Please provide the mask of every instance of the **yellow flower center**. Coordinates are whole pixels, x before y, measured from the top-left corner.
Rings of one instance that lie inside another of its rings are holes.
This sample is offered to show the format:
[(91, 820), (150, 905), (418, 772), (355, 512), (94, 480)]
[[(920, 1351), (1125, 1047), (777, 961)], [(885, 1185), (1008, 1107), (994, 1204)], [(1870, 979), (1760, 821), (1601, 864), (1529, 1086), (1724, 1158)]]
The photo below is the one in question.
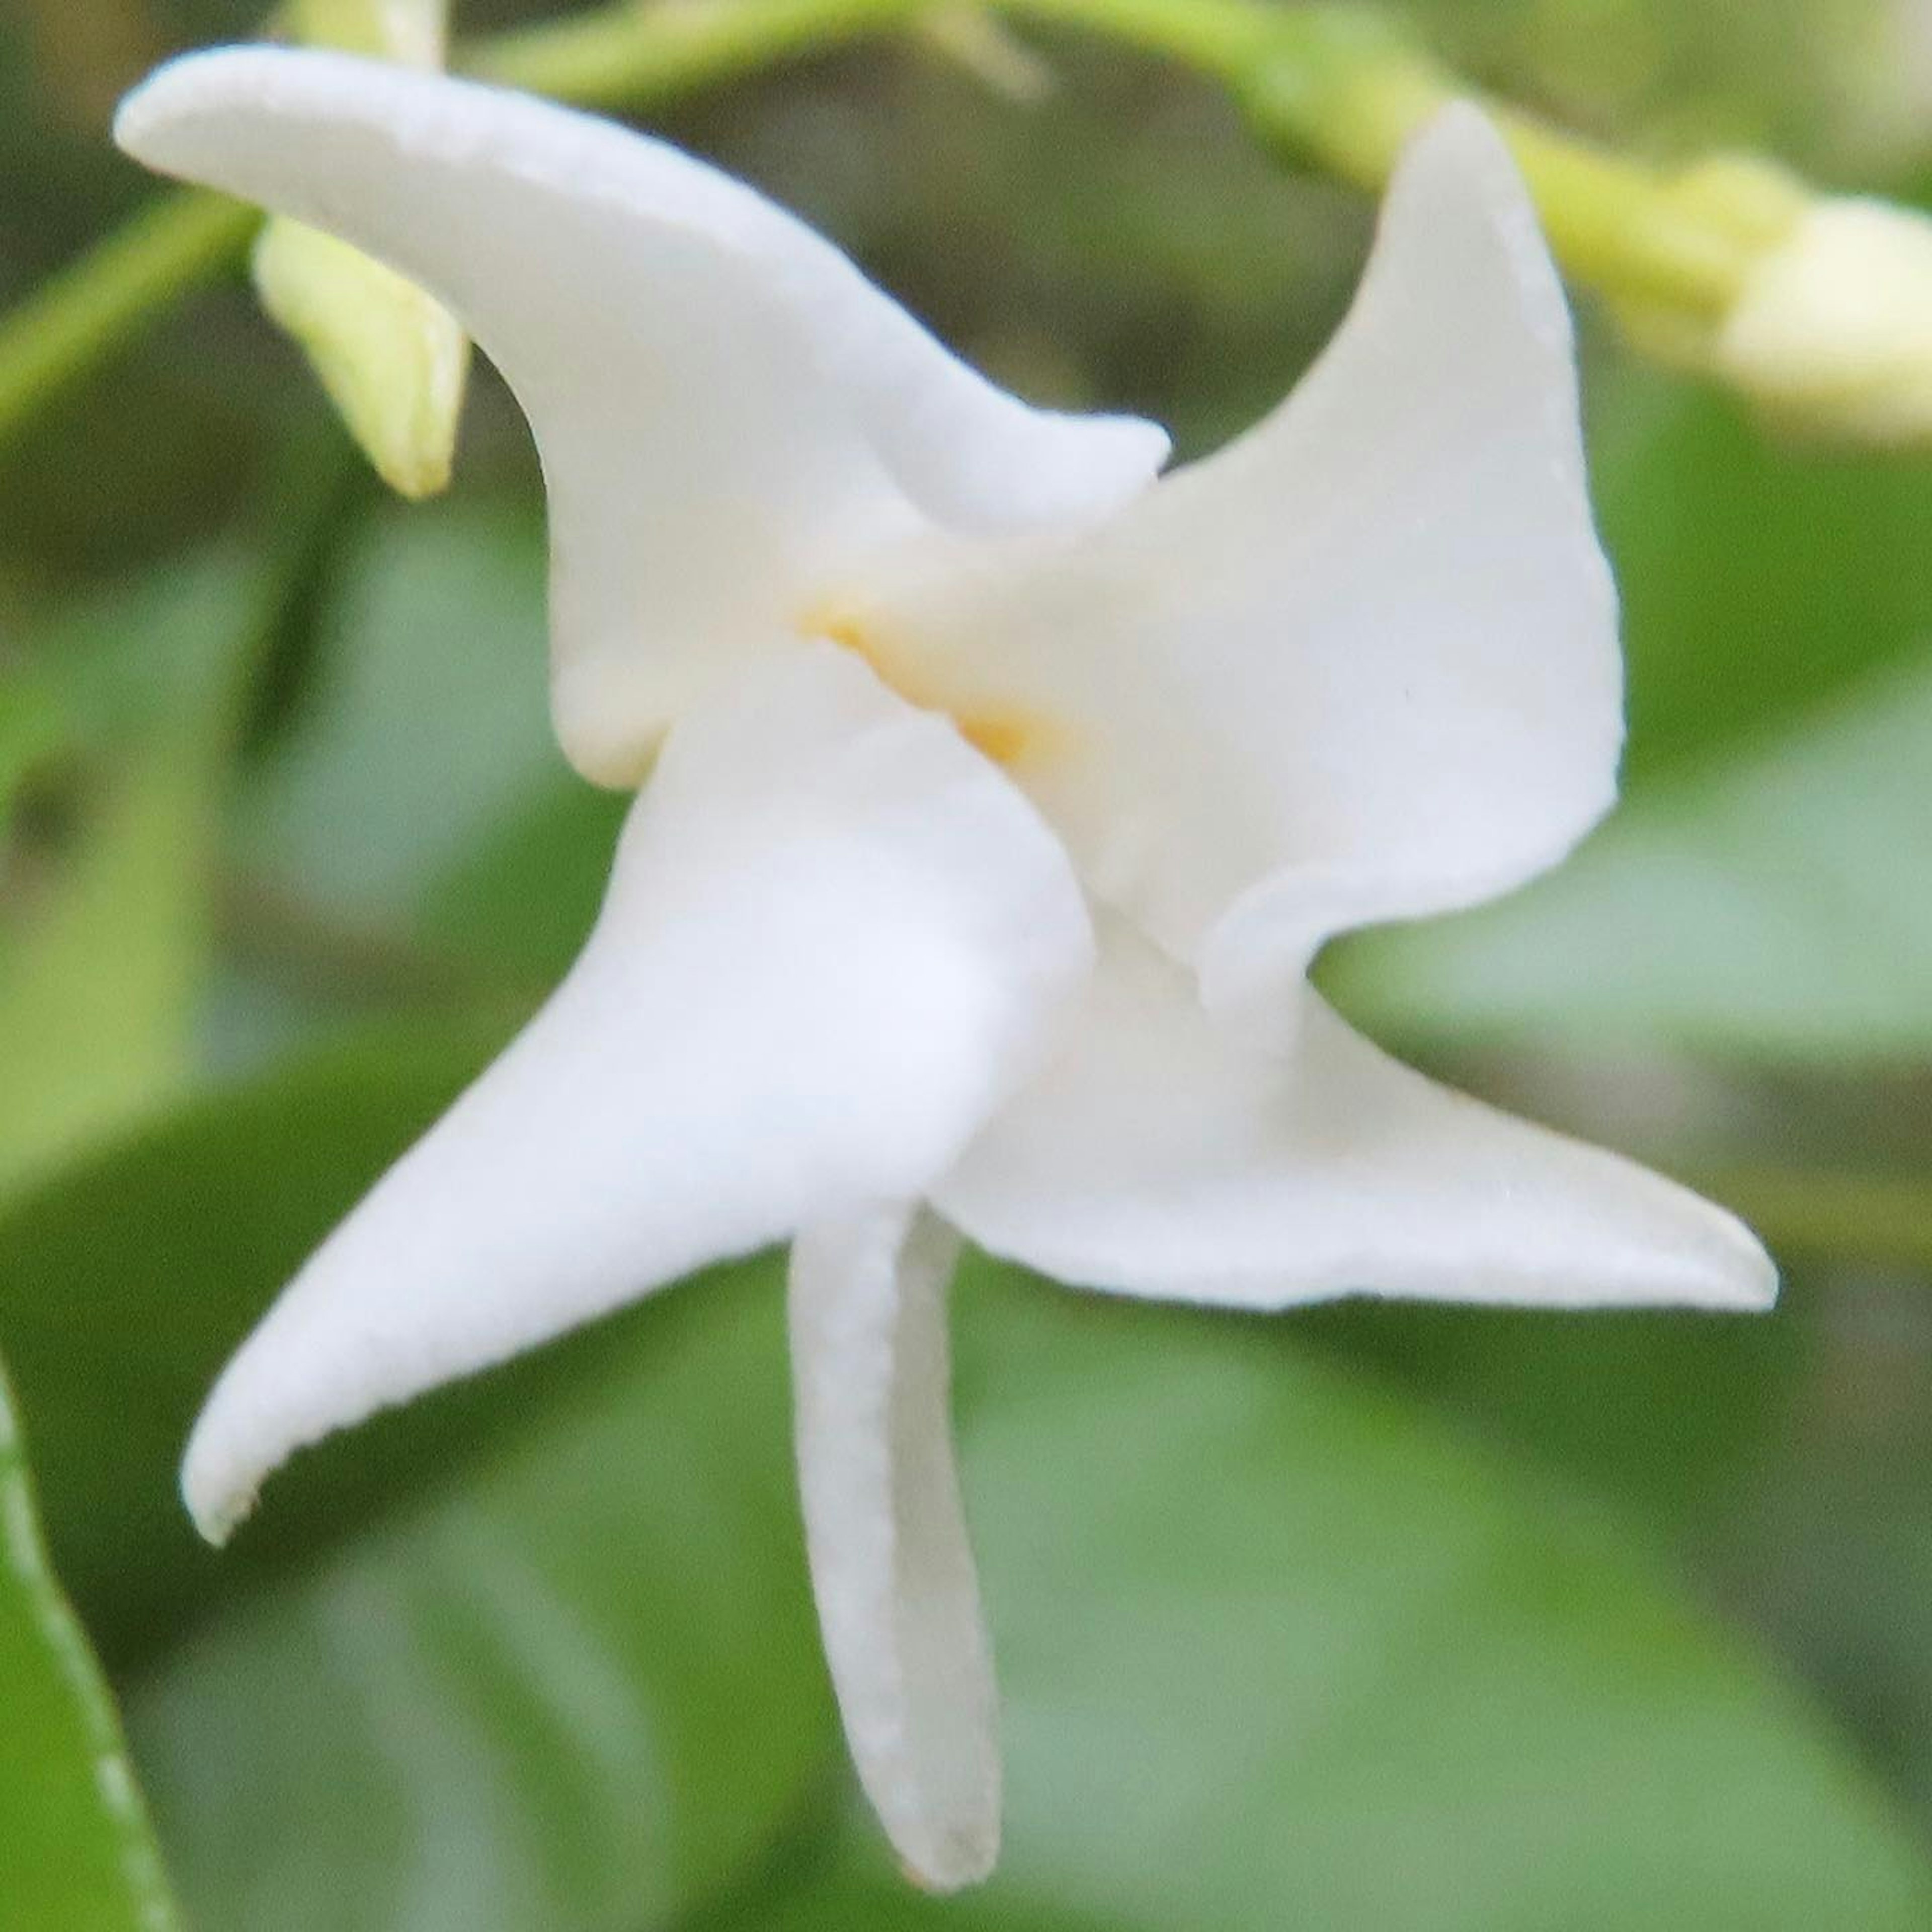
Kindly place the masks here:
[(1008, 769), (1043, 752), (1054, 734), (1049, 721), (1018, 706), (976, 704), (962, 708), (947, 702), (904, 651), (894, 651), (880, 638), (876, 627), (847, 610), (822, 608), (808, 614), (798, 627), (804, 634), (832, 642), (859, 656), (893, 692), (920, 708), (948, 716), (962, 736), (985, 757)]

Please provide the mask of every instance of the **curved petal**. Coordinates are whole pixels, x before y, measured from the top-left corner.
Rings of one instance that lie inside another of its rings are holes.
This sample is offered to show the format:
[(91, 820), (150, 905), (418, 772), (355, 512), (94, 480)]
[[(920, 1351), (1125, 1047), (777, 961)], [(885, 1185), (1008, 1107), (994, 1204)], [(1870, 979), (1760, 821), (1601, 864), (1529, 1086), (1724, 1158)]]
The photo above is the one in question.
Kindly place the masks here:
[(950, 1891), (986, 1876), (997, 1856), (1000, 1804), (995, 1689), (955, 1466), (950, 1418), (946, 1301), (959, 1242), (952, 1232), (924, 1210), (891, 1208), (808, 1228), (793, 1249), (789, 1300), (800, 1483), (810, 1560), (829, 1663), (860, 1780), (912, 1877), (932, 1890)]
[(1373, 255), (1352, 310), (1323, 358), (1278, 411), (1223, 452), (1172, 474), (1092, 532), (904, 568), (865, 614), (877, 662), (905, 658), (920, 688), (962, 716), (1010, 703), (1045, 722), (1014, 771), (1070, 842), (1090, 884), (1178, 957), (1202, 963), (1210, 1000), (1286, 994), (1323, 937), (1362, 922), (1437, 912), (1493, 896), (1553, 863), (1611, 803), (1622, 731), (1614, 590), (1588, 508), (1568, 316), (1528, 200), (1499, 139), (1473, 110), (1444, 113), (1405, 158), (1389, 191)]
[(1496, 1111), (1435, 1084), (1381, 1054), (1306, 989), (1292, 1052), (1282, 1057), (1250, 1052), (1202, 1010), (1182, 970), (1130, 933), (1114, 930), (1076, 1040), (981, 1137), (931, 1198), (975, 1242), (1070, 1282), (1142, 1295), (1265, 1309), (1355, 1292), (1548, 1307), (1672, 1303), (1742, 1310), (1768, 1306), (1776, 1292), (1772, 1265), (1750, 1233), (1728, 1214), (1631, 1162)]
[(698, 710), (676, 728), (622, 837), (604, 910), (580, 959), (537, 1018), (320, 1249), (222, 1375), (188, 1445), (183, 1486), (196, 1522), (218, 1538), (246, 1511), (260, 1481), (296, 1448), (430, 1386), (503, 1359), (712, 1260), (768, 1244), (809, 1218), (918, 1191), (1031, 1068), (1089, 957), (1086, 916), (1062, 852), (1021, 797), (946, 725), (897, 700), (850, 656), (826, 646), (775, 668), (738, 699)]
[(551, 495), (556, 715), (566, 752), (590, 777), (634, 783), (662, 727), (744, 652), (788, 636), (880, 546), (928, 525), (1010, 530), (1098, 513), (1144, 485), (1165, 457), (1165, 434), (1144, 422), (1039, 412), (994, 388), (956, 359), (830, 244), (750, 189), (661, 142), (551, 104), (477, 84), (320, 52), (239, 48), (188, 56), (161, 70), (125, 101), (116, 126), (122, 146), (157, 170), (224, 189), (337, 234), (427, 286), (458, 314), (502, 370), (532, 420)]

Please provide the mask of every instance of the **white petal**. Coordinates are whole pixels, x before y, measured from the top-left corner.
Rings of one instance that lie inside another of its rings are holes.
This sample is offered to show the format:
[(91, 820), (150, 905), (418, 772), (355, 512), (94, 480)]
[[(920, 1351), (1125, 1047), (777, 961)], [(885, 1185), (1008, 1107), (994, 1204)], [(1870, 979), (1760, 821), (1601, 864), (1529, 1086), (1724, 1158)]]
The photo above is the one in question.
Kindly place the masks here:
[(121, 145), (153, 167), (238, 194), (339, 235), (430, 288), (464, 320), (514, 388), (533, 424), (551, 494), (556, 719), (567, 752), (590, 776), (634, 783), (662, 727), (743, 653), (791, 634), (878, 546), (927, 524), (1009, 530), (1101, 512), (1142, 486), (1165, 457), (1166, 436), (1149, 424), (1033, 411), (960, 364), (831, 245), (752, 190), (662, 142), (554, 104), (472, 83), (327, 53), (249, 48), (196, 55), (170, 64), (127, 100), (116, 126)]
[(860, 1780), (912, 1877), (932, 1890), (949, 1891), (986, 1876), (997, 1855), (1000, 1800), (995, 1690), (954, 1462), (950, 1418), (946, 1302), (958, 1240), (928, 1212), (890, 1208), (810, 1227), (793, 1250), (789, 1304), (800, 1481), (810, 1559), (828, 1659)]
[(917, 1192), (1032, 1067), (1087, 966), (1091, 934), (1064, 855), (1018, 794), (942, 722), (902, 704), (848, 655), (822, 646), (778, 664), (739, 698), (698, 710), (677, 728), (623, 833), (604, 912), (578, 964), (525, 1033), (391, 1172), (310, 1262), (224, 1373), (193, 1436), (183, 1482), (196, 1520), (218, 1538), (245, 1512), (259, 1483), (295, 1448), (428, 1387), (506, 1358), (719, 1257), (749, 1250), (857, 1203)]
[(1202, 1012), (1182, 970), (1138, 938), (1117, 928), (1106, 934), (1101, 970), (1075, 1041), (982, 1137), (932, 1198), (974, 1241), (1070, 1282), (1138, 1294), (1264, 1309), (1354, 1292), (1552, 1307), (1676, 1303), (1742, 1310), (1768, 1306), (1776, 1286), (1768, 1258), (1734, 1218), (1634, 1163), (1484, 1106), (1397, 1064), (1353, 1032), (1310, 989), (1288, 1054), (1256, 1053)]
[(1472, 110), (1445, 113), (1406, 158), (1389, 191), (1375, 252), (1352, 311), (1323, 358), (1285, 404), (1242, 440), (1170, 476), (1093, 532), (914, 568), (881, 589), (868, 612), (875, 661), (905, 660), (904, 678), (960, 715), (1009, 703), (1041, 722), (1016, 772), (1070, 842), (1090, 884), (1178, 956), (1201, 961), (1216, 1000), (1293, 980), (1324, 936), (1356, 924), (1442, 910), (1496, 895), (1555, 862), (1612, 802), (1622, 722), (1614, 590), (1588, 508), (1568, 316), (1526, 194), (1499, 140)]

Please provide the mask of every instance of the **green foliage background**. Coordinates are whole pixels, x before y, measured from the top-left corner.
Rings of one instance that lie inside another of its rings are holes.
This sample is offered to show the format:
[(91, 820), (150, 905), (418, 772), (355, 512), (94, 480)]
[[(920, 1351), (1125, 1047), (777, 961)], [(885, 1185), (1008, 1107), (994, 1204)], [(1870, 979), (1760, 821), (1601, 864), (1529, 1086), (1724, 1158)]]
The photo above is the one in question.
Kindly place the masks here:
[[(1187, 1317), (1076, 1296), (976, 1263), (956, 1311), (965, 1472), (1008, 1702), (1009, 1851), (991, 1887), (941, 1907), (902, 1887), (850, 1796), (804, 1587), (774, 1267), (731, 1270), (314, 1453), (228, 1556), (198, 1547), (172, 1494), (179, 1442), (213, 1370), (304, 1252), (529, 1010), (586, 929), (620, 806), (578, 785), (550, 744), (543, 704), (541, 498), (514, 410), (482, 377), (452, 496), (418, 509), (386, 501), (238, 283), (193, 300), (0, 452), (0, 1336), (32, 1459), (0, 1427), (0, 1929), (167, 1928), (127, 1746), (188, 1922), (209, 1932), (855, 1932), (947, 1924), (962, 1932), (1914, 1932), (1932, 1912), (1932, 458), (1834, 456), (1767, 438), (1725, 399), (1634, 364), (1582, 320), (1598, 506), (1626, 596), (1634, 722), (1624, 809), (1564, 872), (1490, 912), (1353, 943), (1323, 965), (1336, 996), (1386, 1039), (1467, 1084), (1668, 1166), (1758, 1219), (1787, 1270), (1785, 1303), (1765, 1322), (1340, 1307), (1268, 1322)], [(657, 122), (802, 209), (994, 374), (1041, 399), (1148, 410), (1198, 452), (1276, 400), (1340, 315), (1368, 233), (1364, 201), (1263, 154), (1211, 92), (1142, 60), (1044, 38), (1052, 89), (1024, 103), (905, 40), (710, 92)], [(1501, 0), (1408, 9), (1430, 43), (1501, 92), (1648, 154), (1760, 145), (1833, 182), (1910, 198), (1932, 182), (1932, 10), (1904, 0)], [(151, 192), (103, 139), (115, 95), (166, 50), (250, 30), (254, 10), (223, 0), (6, 0), (0, 14), (0, 299), (14, 299)], [(91, 1638), (114, 1703), (53, 1594), (42, 1541)], [(466, 28), (536, 10), (478, 0)]]

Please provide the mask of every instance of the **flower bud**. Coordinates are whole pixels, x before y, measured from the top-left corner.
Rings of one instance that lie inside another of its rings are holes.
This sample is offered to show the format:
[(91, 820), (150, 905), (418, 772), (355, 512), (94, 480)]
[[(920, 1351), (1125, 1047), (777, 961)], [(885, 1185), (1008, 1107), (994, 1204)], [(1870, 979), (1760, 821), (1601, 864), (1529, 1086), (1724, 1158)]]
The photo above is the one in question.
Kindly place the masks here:
[[(469, 340), (454, 318), (424, 290), (358, 250), (318, 231), (279, 217), (266, 224), (254, 256), (254, 283), (266, 311), (300, 344), (350, 431), (382, 478), (403, 496), (421, 498), (442, 490), (450, 476), (468, 365)], [(444, 59), (447, 0), (298, 0), (289, 23), (303, 40), (426, 68), (440, 68)]]
[(302, 345), (317, 376), (357, 442), (386, 483), (406, 497), (418, 498), (436, 494), (448, 483), (466, 374), (469, 340), (454, 318), (421, 288), (334, 237), (284, 218), (266, 226), (253, 258), (255, 284), (265, 311)]
[(1932, 439), (1932, 219), (1877, 200), (1841, 199), (1814, 201), (1782, 240), (1758, 260), (1716, 334), (1710, 350), (1712, 366), (1776, 416), (1812, 428), (1870, 443), (1898, 446)]

